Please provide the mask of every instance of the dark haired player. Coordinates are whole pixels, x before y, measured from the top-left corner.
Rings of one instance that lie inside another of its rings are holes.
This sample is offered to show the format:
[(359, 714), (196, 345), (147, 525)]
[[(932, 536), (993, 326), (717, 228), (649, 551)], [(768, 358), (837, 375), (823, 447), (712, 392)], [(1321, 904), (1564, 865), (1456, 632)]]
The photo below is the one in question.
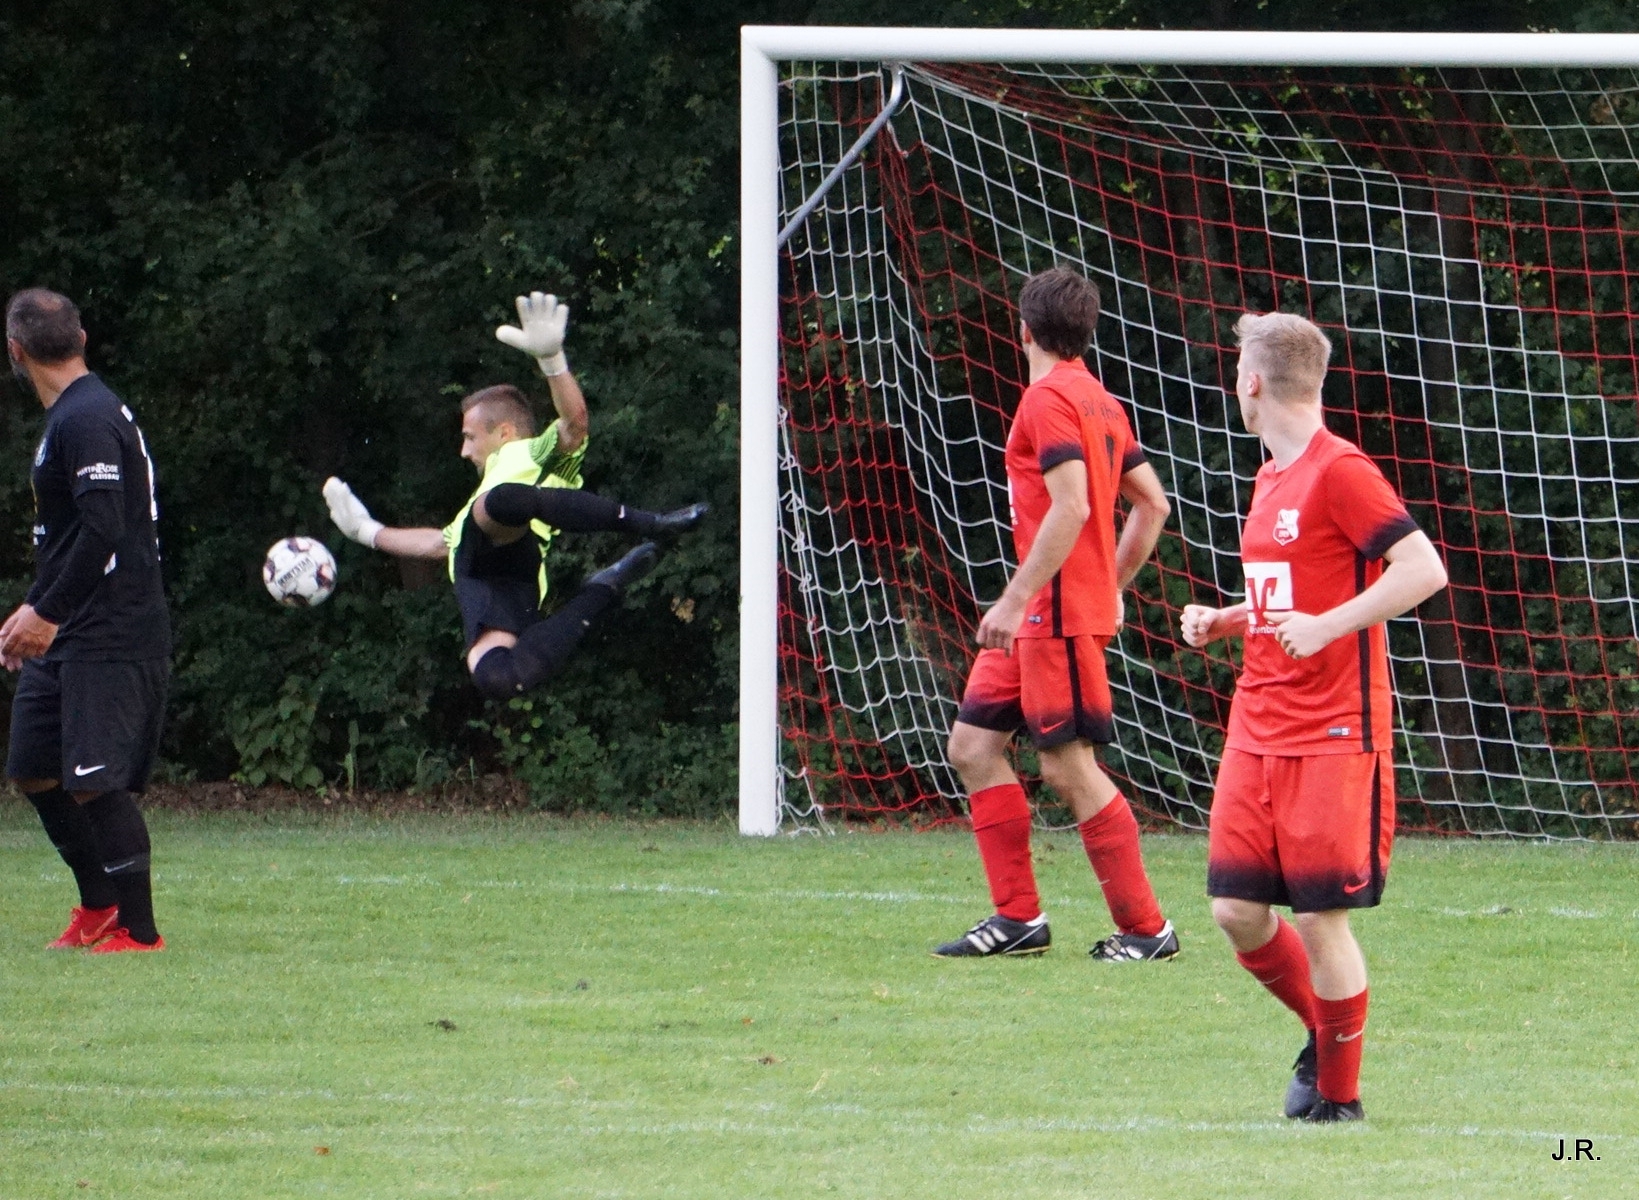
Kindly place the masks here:
[[(1293, 314), (1243, 315), (1236, 389), (1244, 427), (1261, 438), (1271, 457), (1258, 472), (1240, 543), (1248, 599), (1229, 608), (1184, 607), (1180, 635), (1195, 648), (1221, 637), (1243, 637), (1244, 649), (1210, 816), (1208, 886), (1215, 920), (1229, 938), (1241, 965), (1300, 1018), (1309, 1033), (1286, 1093), (1285, 1116), (1320, 1123), (1360, 1120), (1359, 1077), (1368, 1002), (1366, 964), (1349, 925), (1349, 910), (1377, 906), (1383, 893), (1395, 826), (1392, 712), (1384, 621), (1410, 610), (1446, 585), (1444, 564), (1375, 464), (1353, 444), (1324, 429), (1321, 390), (1332, 346), (1317, 326)], [(1291, 906), (1296, 929), (1273, 913), (1271, 905)]]
[(90, 947), (93, 954), (164, 949), (155, 924), (151, 894), (149, 833), (132, 794), (144, 792), (156, 753), (169, 676), (170, 624), (161, 582), (153, 466), (131, 410), (85, 365), (85, 334), (75, 305), (66, 297), (37, 287), (13, 295), (6, 312), (7, 349), (15, 377), (47, 410), (45, 429), (34, 458), (36, 578), (21, 606), (0, 627), (0, 663), (19, 674), (12, 710), (7, 774), (33, 804), (47, 833), (76, 879), (81, 899), (52, 948)]
[[(1092, 747), (1113, 741), (1113, 719), (1103, 652), (1120, 624), (1121, 593), (1151, 554), (1171, 508), (1158, 477), (1144, 459), (1124, 412), (1082, 362), (1098, 317), (1098, 292), (1091, 280), (1058, 268), (1030, 278), (1020, 293), (1021, 333), (1030, 379), (1013, 421), (1005, 451), (1019, 567), (996, 604), (984, 613), (976, 636), (981, 645), (949, 740), (949, 755), (970, 795), (972, 823), (996, 912), (933, 953), (948, 957), (1043, 953), (1051, 942), (1031, 866), (1029, 801), (1006, 756), (1014, 732), (1026, 728), (1039, 753), (1042, 777), (1072, 809), (1087, 854), (1117, 928), (1090, 951), (1096, 959), (1114, 962), (1164, 960), (1178, 953), (1177, 935), (1160, 911), (1142, 863), (1138, 826), (1127, 802), (1098, 764)], [(1132, 505), (1117, 541), (1114, 513), (1118, 494)]]
[(626, 586), (650, 572), (657, 558), (657, 545), (645, 541), (612, 565), (588, 577), (577, 592), (547, 617), (539, 611), (547, 596), (545, 554), (558, 532), (624, 531), (644, 536), (681, 532), (696, 525), (708, 510), (703, 502), (664, 514), (639, 510), (582, 490), (581, 470), (588, 434), (587, 404), (562, 352), (569, 310), (552, 296), (537, 292), (516, 298), (520, 324), (497, 329), (498, 339), (533, 356), (548, 383), (558, 418), (537, 436), (530, 406), (520, 390), (507, 384), (483, 389), (462, 400), (461, 453), (483, 476), (472, 497), (446, 528), (394, 528), (376, 521), (343, 481), (331, 477), (323, 488), (333, 521), (348, 538), (399, 557), (447, 559), (463, 620), (468, 668), (479, 691), (493, 699), (508, 699), (544, 683), (565, 665), (591, 624)]

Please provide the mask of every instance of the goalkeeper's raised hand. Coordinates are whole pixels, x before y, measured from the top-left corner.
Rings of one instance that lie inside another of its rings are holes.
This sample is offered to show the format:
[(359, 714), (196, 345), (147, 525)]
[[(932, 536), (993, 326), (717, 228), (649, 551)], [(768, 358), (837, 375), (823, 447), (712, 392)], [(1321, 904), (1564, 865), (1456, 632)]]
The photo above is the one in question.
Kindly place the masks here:
[(542, 373), (549, 378), (567, 373), (568, 367), (563, 348), (569, 312), (568, 306), (559, 303), (554, 295), (533, 292), (529, 295), (516, 297), (519, 326), (504, 325), (496, 329), (497, 339), (534, 357)]
[(375, 520), (345, 482), (336, 477), (329, 477), (322, 488), (332, 520), (346, 537), (369, 547), (375, 548), (377, 536), (383, 528), (383, 523)]

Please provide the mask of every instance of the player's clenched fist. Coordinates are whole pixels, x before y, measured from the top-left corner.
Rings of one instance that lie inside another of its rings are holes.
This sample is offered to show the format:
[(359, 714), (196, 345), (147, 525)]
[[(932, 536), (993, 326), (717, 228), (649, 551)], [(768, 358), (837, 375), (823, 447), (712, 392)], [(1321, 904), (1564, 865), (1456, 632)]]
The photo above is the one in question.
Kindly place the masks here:
[(497, 340), (533, 356), (543, 374), (548, 377), (564, 374), (569, 369), (563, 349), (569, 312), (568, 306), (559, 303), (555, 295), (533, 292), (529, 295), (516, 297), (519, 326), (502, 326), (496, 329)]
[(1275, 637), (1282, 648), (1292, 659), (1303, 659), (1317, 653), (1335, 639), (1330, 627), (1323, 617), (1295, 611), (1268, 613), (1267, 619), (1275, 628)]
[(1002, 650), (1010, 655), (1017, 631), (1024, 618), (1025, 605), (1004, 593), (1003, 597), (982, 615), (975, 639), (983, 647)]
[(1186, 645), (1197, 649), (1213, 639), (1213, 630), (1219, 615), (1219, 609), (1193, 604), (1184, 606), (1180, 620), (1180, 633)]

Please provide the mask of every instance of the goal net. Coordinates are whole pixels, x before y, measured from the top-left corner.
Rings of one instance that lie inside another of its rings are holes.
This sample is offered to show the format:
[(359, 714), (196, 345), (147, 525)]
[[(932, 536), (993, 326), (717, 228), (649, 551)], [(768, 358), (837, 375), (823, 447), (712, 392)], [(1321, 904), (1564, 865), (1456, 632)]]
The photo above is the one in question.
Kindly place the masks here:
[(794, 63), (781, 68), (779, 144), (783, 225), (883, 107), (898, 69), (904, 97), (888, 124), (785, 243), (781, 254), (779, 698), (785, 812), (961, 814), (961, 789), (942, 752), (971, 657), (978, 614), (997, 598), (1013, 563), (1002, 444), (1024, 378), (1015, 297), (1028, 274), (1067, 264), (1097, 280), (1105, 303), (1089, 365), (1121, 399), (1175, 506), (1157, 561), (1140, 575), (1109, 657), (1119, 740), (1101, 758), (1136, 803), (1178, 826), (1204, 828), (1239, 646), (1190, 651), (1176, 637), (1182, 605), (1240, 600), (1239, 527), (1263, 450), (1241, 427), (1233, 400), (1235, 318), (1244, 311), (1292, 310), (1318, 321), (1336, 346), (1325, 393), (1327, 424), (1372, 455), (1446, 558), (1452, 586), (1390, 629), (1402, 822), (1411, 828), (1553, 837), (1632, 837), (1639, 812), (1639, 435), (1633, 302), (1639, 290), (1639, 77), (1620, 70), (1119, 68)]

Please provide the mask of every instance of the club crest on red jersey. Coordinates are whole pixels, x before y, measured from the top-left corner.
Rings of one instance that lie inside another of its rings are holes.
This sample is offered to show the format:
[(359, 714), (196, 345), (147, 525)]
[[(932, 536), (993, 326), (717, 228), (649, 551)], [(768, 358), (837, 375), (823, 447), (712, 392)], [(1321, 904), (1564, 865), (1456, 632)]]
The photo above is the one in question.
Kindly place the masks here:
[(1277, 543), (1286, 545), (1298, 539), (1299, 533), (1298, 523), (1299, 509), (1279, 509), (1272, 536)]

